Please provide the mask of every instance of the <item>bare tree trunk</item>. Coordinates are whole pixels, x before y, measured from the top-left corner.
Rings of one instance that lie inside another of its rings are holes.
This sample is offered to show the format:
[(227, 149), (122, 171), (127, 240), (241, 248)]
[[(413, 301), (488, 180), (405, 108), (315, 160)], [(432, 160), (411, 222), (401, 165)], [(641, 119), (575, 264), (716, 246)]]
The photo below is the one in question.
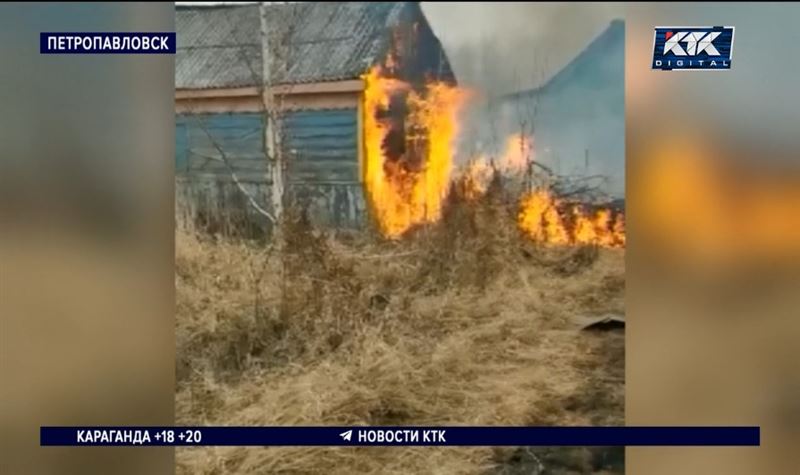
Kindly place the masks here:
[(264, 103), (265, 114), (264, 129), (264, 153), (270, 165), (271, 187), (271, 198), (276, 231), (280, 231), (284, 207), (284, 166), (279, 139), (279, 129), (280, 125), (276, 115), (275, 103), (271, 86), (273, 50), (270, 46), (270, 27), (268, 23), (266, 2), (259, 2), (261, 34), (262, 68), (262, 99)]

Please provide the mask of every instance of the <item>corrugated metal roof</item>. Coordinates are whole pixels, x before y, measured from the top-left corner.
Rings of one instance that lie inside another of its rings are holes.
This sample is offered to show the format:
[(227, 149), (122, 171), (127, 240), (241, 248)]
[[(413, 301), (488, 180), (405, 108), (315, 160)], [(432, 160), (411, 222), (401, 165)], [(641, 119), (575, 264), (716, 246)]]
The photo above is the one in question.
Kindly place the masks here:
[[(397, 24), (406, 7), (414, 2), (298, 2), (279, 5), (271, 5), (267, 7), (268, 23), (277, 27), (290, 29), (287, 45), (282, 48), (287, 54), (286, 67), (273, 70), (274, 84), (287, 84), (329, 81), (357, 78), (370, 67), (385, 50), (390, 39), (386, 29)], [(260, 47), (260, 22), (258, 5), (245, 5), (204, 7), (177, 7), (176, 14), (177, 48), (176, 61), (176, 89), (198, 89), (251, 86), (259, 83), (262, 69)]]

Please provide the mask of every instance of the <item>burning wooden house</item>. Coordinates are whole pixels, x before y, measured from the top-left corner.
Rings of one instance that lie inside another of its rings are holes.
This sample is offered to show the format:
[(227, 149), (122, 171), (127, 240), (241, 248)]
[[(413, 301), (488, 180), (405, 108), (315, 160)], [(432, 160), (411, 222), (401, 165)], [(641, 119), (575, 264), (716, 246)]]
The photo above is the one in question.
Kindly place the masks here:
[[(448, 152), (441, 149), (454, 133), (437, 115), (444, 100), (452, 102), (455, 79), (444, 51), (417, 2), (296, 2), (268, 5), (263, 16), (258, 4), (176, 7), (176, 27), (178, 42), (176, 58), (176, 171), (179, 187), (196, 206), (230, 204), (228, 197), (247, 209), (243, 194), (252, 197), (264, 210), (270, 210), (271, 162), (266, 157), (264, 93), (268, 91), (278, 117), (279, 145), (285, 165), (284, 180), (288, 203), (301, 201), (315, 219), (338, 226), (359, 226), (373, 208), (384, 222), (401, 221), (383, 226), (388, 235), (432, 213), (427, 198), (422, 212), (413, 204), (420, 194), (441, 194), (442, 171), (421, 170), (421, 157)], [(265, 82), (264, 70), (270, 70)]]

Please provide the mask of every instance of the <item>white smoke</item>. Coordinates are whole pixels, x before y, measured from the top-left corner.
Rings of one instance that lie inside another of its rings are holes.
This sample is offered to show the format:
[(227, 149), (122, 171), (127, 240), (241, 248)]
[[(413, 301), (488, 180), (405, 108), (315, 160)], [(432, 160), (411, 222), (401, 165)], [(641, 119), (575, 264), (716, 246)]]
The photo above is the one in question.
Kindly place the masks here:
[(496, 95), (539, 86), (557, 72), (581, 51), (615, 19), (624, 17), (624, 5), (619, 3), (574, 3), (560, 2), (550, 3), (476, 2), (422, 2), (422, 7), (432, 28), (444, 45), (459, 81), (489, 94)]

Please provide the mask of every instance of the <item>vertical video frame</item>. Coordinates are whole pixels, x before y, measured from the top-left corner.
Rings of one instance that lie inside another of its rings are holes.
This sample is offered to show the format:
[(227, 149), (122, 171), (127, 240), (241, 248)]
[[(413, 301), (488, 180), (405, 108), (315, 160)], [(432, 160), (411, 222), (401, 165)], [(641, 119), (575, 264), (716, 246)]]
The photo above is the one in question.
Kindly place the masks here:
[[(175, 110), (176, 230), (176, 424), (235, 426), (571, 426), (624, 425), (625, 312), (624, 65), (625, 26), (606, 5), (431, 4), (416, 2), (289, 2), (176, 6)], [(524, 473), (624, 473), (623, 448), (461, 447), (197, 447), (177, 449), (178, 473), (431, 473), (519, 474)]]

